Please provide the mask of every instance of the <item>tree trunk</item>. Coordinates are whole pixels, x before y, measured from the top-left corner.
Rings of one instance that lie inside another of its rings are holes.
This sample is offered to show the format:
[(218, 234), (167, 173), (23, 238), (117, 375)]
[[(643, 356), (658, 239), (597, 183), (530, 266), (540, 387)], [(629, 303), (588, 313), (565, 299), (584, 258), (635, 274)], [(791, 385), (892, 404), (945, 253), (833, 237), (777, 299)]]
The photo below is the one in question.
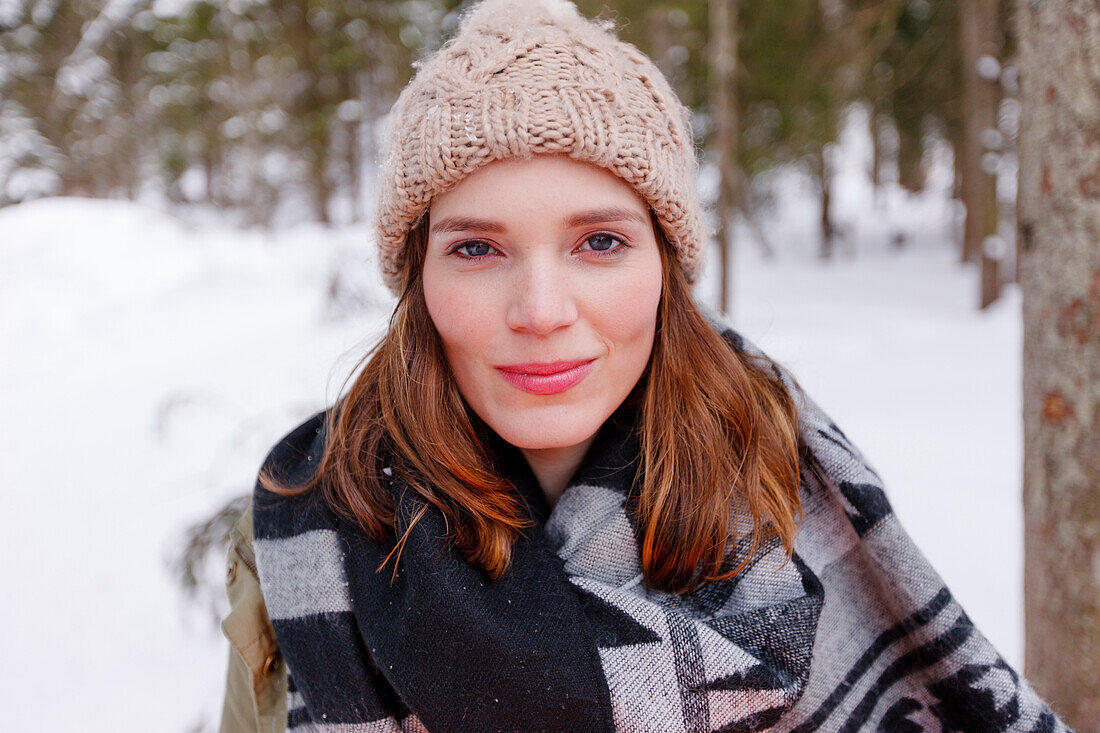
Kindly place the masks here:
[(1023, 350), (1025, 582), (1025, 674), (1039, 693), (1066, 722), (1081, 733), (1100, 731), (1100, 13), (1095, 0), (1018, 0), (1022, 114), (1019, 141), (1018, 229), (1020, 242), (1019, 280), (1023, 294), (1024, 346)]
[(996, 196), (996, 170), (985, 163), (986, 157), (994, 155), (983, 140), (983, 133), (995, 129), (998, 90), (994, 69), (982, 70), (982, 66), (994, 66), (999, 55), (997, 0), (973, 0), (958, 4), (960, 37), (963, 72), (962, 190), (966, 213), (962, 254), (963, 261), (979, 261), (981, 269), (980, 307), (984, 309), (997, 300), (1000, 294), (1000, 263), (1005, 255), (1003, 244), (997, 236), (999, 219)]
[(961, 149), (957, 151), (960, 159), (961, 196), (966, 209), (963, 244), (961, 257), (964, 262), (982, 262), (984, 280), (987, 266), (996, 264), (995, 260), (983, 256), (982, 246), (985, 239), (997, 233), (997, 218), (995, 180), (993, 173), (984, 169), (982, 162), (986, 151), (982, 139), (983, 131), (995, 128), (997, 93), (996, 81), (979, 73), (981, 58), (997, 59), (999, 54), (997, 30), (997, 0), (969, 0), (957, 4), (960, 49), (962, 62), (963, 124)]
[(879, 209), (882, 203), (881, 193), (883, 180), (882, 168), (884, 151), (881, 137), (882, 133), (880, 128), (881, 124), (878, 113), (872, 111), (869, 115), (869, 125), (872, 157), (870, 174), (872, 185), (874, 208)]
[(671, 29), (669, 25), (669, 12), (667, 7), (659, 4), (650, 7), (647, 12), (645, 18), (646, 37), (649, 45), (648, 51), (657, 66), (666, 77), (671, 80), (673, 70), (669, 63), (668, 51), (673, 44)]
[(819, 255), (821, 260), (828, 260), (832, 258), (835, 233), (835, 228), (831, 215), (832, 181), (832, 173), (823, 150), (818, 150), (816, 154), (816, 161), (821, 197), (820, 202), (821, 206), (820, 213), (820, 233), (821, 237)]
[(733, 231), (739, 193), (739, 170), (736, 159), (738, 126), (735, 92), (735, 72), (737, 64), (737, 11), (734, 0), (709, 0), (709, 23), (710, 29), (709, 80), (713, 120), (712, 145), (717, 154), (719, 177), (716, 211), (717, 219), (716, 233), (719, 249), (720, 285), (720, 308), (727, 315), (732, 314), (733, 298), (731, 275), (733, 252)]
[(329, 206), (332, 196), (332, 190), (327, 171), (328, 165), (327, 135), (321, 140), (312, 141), (309, 152), (310, 171), (309, 176), (314, 207), (314, 216), (317, 221), (327, 226), (332, 223)]
[(358, 223), (363, 219), (362, 204), (362, 173), (361, 128), (363, 123), (360, 119), (355, 121), (345, 123), (346, 134), (348, 139), (347, 152), (347, 185), (350, 198), (350, 217), (352, 223)]

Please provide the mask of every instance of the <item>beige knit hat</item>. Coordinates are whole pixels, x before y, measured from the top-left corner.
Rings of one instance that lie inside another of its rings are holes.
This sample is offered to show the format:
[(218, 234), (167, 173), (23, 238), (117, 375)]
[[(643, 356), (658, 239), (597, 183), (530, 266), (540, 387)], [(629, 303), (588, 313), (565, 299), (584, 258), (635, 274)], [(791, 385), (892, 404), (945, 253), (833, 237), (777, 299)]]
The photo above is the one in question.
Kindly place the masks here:
[(539, 153), (559, 153), (604, 167), (632, 185), (655, 213), (689, 282), (698, 276), (706, 233), (695, 188), (696, 162), (689, 115), (655, 65), (635, 47), (616, 38), (610, 25), (585, 20), (569, 0), (484, 0), (465, 16), (456, 35), (432, 56), (418, 63), (416, 76), (401, 93), (392, 110), (385, 137), (376, 218), (380, 268), (386, 285), (397, 294), (406, 235), (428, 208), (431, 200), (482, 166), (501, 158), (526, 158)]

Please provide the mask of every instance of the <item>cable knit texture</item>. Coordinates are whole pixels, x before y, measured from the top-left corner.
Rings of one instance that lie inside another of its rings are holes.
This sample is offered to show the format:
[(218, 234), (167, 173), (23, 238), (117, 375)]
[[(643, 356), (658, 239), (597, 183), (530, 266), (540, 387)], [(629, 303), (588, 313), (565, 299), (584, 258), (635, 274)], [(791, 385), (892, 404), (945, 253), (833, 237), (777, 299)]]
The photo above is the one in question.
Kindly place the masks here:
[(397, 294), (407, 234), (426, 211), (432, 199), (484, 165), (502, 158), (527, 158), (535, 154), (562, 154), (606, 168), (632, 185), (654, 212), (689, 281), (697, 279), (707, 236), (695, 187), (696, 162), (688, 109), (682, 105), (657, 67), (637, 48), (616, 38), (610, 24), (586, 20), (568, 0), (485, 0), (466, 14), (455, 37), (429, 58), (417, 64), (418, 72), (394, 104), (385, 137), (376, 220), (380, 267), (387, 286)]

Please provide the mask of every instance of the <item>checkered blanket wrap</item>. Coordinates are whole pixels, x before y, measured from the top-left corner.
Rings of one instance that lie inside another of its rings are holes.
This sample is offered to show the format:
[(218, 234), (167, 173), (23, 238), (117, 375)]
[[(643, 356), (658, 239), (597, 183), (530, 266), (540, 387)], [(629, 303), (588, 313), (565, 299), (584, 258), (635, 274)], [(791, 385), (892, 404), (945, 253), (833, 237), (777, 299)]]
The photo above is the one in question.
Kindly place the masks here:
[[(374, 543), (328, 508), (317, 492), (287, 500), (257, 488), (253, 503), (260, 584), (290, 675), (287, 724), (290, 731), (584, 731), (691, 732), (717, 731), (1054, 732), (1068, 729), (982, 635), (897, 521), (876, 473), (832, 420), (802, 392), (801, 436), (814, 470), (803, 470), (801, 491), (805, 514), (790, 563), (777, 541), (757, 549), (745, 573), (681, 597), (645, 587), (628, 493), (637, 458), (636, 424), (622, 408), (609, 419), (568, 489), (550, 512), (520, 454), (499, 442), (502, 464), (531, 508), (538, 527), (516, 543), (512, 567), (494, 584), (441, 540), (447, 526), (431, 511), (412, 531), (391, 584), (391, 567), (374, 572), (391, 548)], [(284, 438), (267, 461), (285, 477), (301, 479), (316, 465), (323, 442), (323, 412)], [(404, 517), (421, 505), (395, 481), (393, 488)], [(767, 358), (743, 337), (726, 329), (729, 343), (744, 354)], [(773, 366), (791, 390), (789, 374)], [(742, 541), (736, 561), (748, 551)]]

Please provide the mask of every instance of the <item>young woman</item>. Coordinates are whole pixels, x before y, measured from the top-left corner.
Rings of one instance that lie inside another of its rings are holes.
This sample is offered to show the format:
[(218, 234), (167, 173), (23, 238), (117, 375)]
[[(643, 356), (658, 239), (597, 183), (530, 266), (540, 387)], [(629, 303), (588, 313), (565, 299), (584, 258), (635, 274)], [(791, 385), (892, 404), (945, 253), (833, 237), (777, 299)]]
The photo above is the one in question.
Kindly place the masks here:
[(340, 401), (289, 433), (270, 453), (231, 550), (227, 635), (233, 644), (222, 730), (443, 731), (922, 731), (1058, 731), (1066, 728), (979, 633), (895, 520), (875, 471), (787, 373), (742, 337), (705, 319), (690, 296), (705, 238), (694, 187), (695, 157), (687, 113), (649, 59), (561, 1), (484, 3), (468, 14), (455, 38), (422, 66), (392, 111), (377, 217), (380, 261), (386, 281), (400, 297), (387, 332)]

